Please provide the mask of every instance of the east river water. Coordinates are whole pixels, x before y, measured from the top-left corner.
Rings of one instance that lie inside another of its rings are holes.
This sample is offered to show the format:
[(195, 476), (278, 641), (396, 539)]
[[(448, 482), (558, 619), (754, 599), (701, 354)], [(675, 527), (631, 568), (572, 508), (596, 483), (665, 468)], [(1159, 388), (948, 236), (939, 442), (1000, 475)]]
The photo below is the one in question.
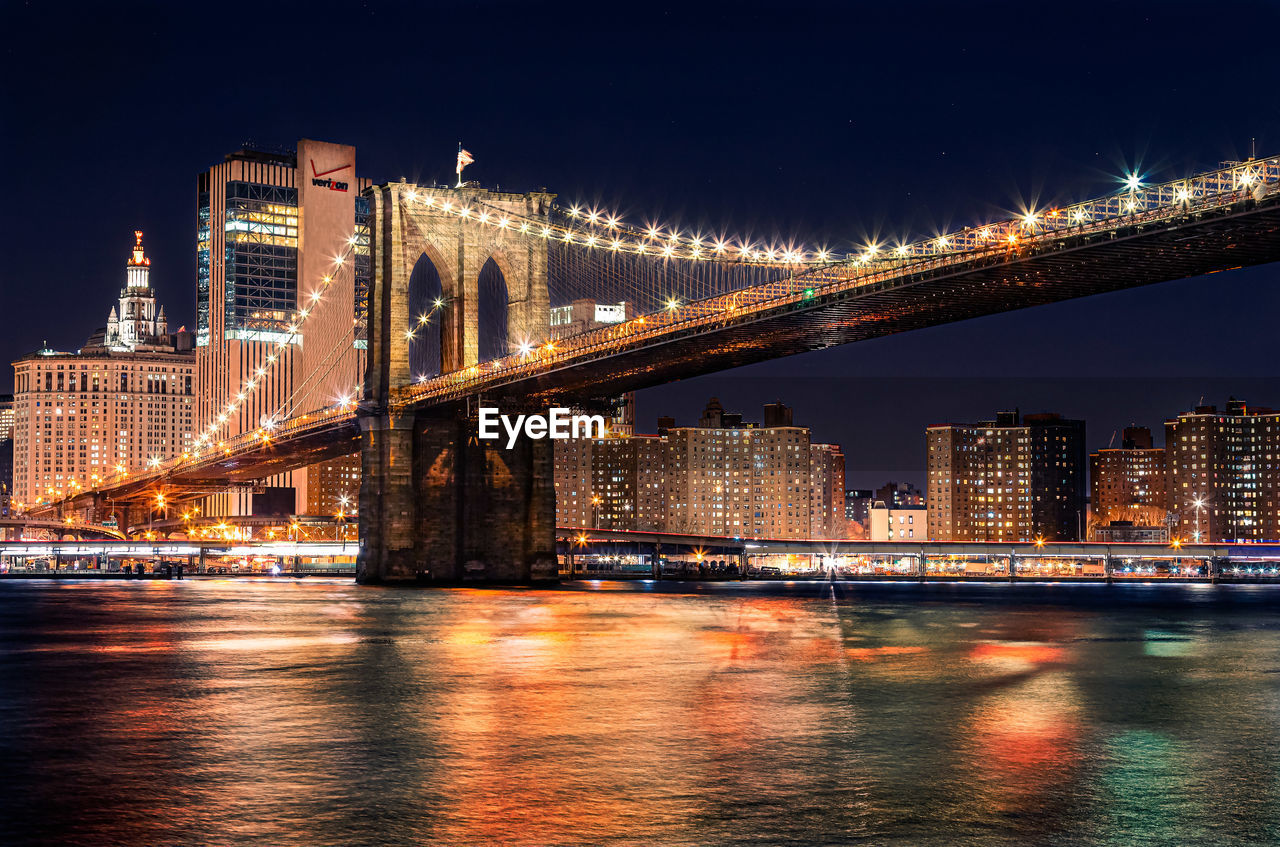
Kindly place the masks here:
[(680, 585), (588, 583), (552, 590), (388, 590), (310, 579), (160, 582), (0, 582), (0, 844), (460, 844), (660, 844), (1127, 845), (1274, 844), (1280, 838), (1280, 587), (805, 584)]

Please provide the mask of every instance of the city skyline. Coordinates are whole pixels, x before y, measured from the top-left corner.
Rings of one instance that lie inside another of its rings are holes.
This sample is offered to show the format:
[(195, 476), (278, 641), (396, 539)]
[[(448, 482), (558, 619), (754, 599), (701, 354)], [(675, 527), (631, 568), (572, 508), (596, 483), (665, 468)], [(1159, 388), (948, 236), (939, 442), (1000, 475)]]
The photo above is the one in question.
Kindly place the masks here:
[[(10, 286), (17, 310), (33, 313), (46, 293), (66, 303), (54, 329), (26, 320), (0, 342), (8, 362), (40, 346), (70, 347), (95, 325), (93, 281), (110, 279), (119, 231), (146, 230), (156, 264), (155, 284), (174, 326), (195, 324), (192, 179), (248, 140), (281, 148), (307, 136), (356, 146), (364, 173), (376, 180), (452, 181), (455, 145), (462, 139), (476, 158), (466, 175), (485, 184), (556, 190), (564, 201), (597, 202), (684, 225), (847, 247), (874, 238), (922, 235), (1016, 211), (1018, 204), (1107, 191), (1131, 168), (1160, 179), (1250, 154), (1274, 152), (1278, 125), (1235, 80), (1248, 77), (1248, 52), (1211, 41), (1195, 65), (1166, 68), (1160, 85), (1100, 73), (1118, 32), (1130, 43), (1169, 43), (1195, 19), (1194, 7), (1170, 3), (1152, 18), (1141, 4), (1115, 4), (1103, 28), (1050, 9), (974, 16), (942, 6), (911, 21), (919, 63), (893, 62), (897, 47), (862, 37), (859, 51), (824, 52), (824, 73), (805, 74), (806, 60), (793, 58), (770, 76), (754, 70), (742, 49), (795, 33), (833, 42), (854, 33), (901, 27), (907, 11), (822, 9), (781, 21), (763, 4), (633, 21), (634, 32), (612, 33), (611, 11), (575, 17), (554, 28), (502, 4), (497, 39), (508, 48), (535, 38), (548, 47), (574, 45), (584, 67), (612, 68), (610, 74), (575, 76), (569, 105), (552, 124), (524, 93), (552, 72), (522, 67), (508, 50), (473, 56), (463, 39), (436, 48), (443, 79), (423, 106), (406, 105), (381, 88), (362, 92), (366, 112), (381, 115), (375, 130), (331, 97), (360, 88), (352, 74), (304, 52), (296, 70), (302, 91), (265, 93), (211, 128), (183, 85), (191, 59), (172, 46), (190, 21), (183, 10), (143, 6), (154, 58), (106, 55), (106, 45), (133, 32), (134, 22), (103, 14), (95, 27), (53, 39), (47, 49), (104, 58), (92, 89), (97, 106), (78, 112), (74, 132), (58, 116), (0, 139), (8, 159), (28, 163), (14, 178), (38, 216), (57, 213), (78, 244), (72, 252), (53, 247), (61, 233), (22, 226), (12, 206), (6, 231), (24, 239), (6, 274), (42, 284)], [(641, 392), (637, 400), (641, 430), (660, 414), (695, 415), (702, 399), (713, 393), (743, 408), (778, 398), (775, 385), (809, 377), (879, 379), (908, 386), (871, 398), (897, 397), (902, 434), (947, 417), (974, 417), (995, 406), (1054, 411), (1090, 420), (1090, 450), (1130, 423), (1159, 427), (1159, 415), (1232, 393), (1264, 400), (1280, 391), (1238, 383), (1267, 375), (1266, 316), (1280, 304), (1271, 267), (1105, 295), (852, 345)], [(886, 443), (871, 416), (789, 393), (786, 399), (846, 450), (858, 485), (917, 472), (922, 457), (913, 439), (878, 453), (872, 477), (859, 479), (859, 442)], [(1011, 73), (1001, 82), (1000, 110), (982, 108), (988, 94), (946, 86), (946, 79), (975, 73), (986, 45), (1014, 43), (1008, 66), (1067, 49), (1084, 71), (1050, 103), (1032, 73)], [(767, 125), (739, 139), (685, 93), (735, 91), (734, 79), (750, 81), (748, 101), (819, 104), (807, 134)], [(5, 96), (11, 114), (40, 98), (78, 97), (65, 77), (37, 75), (26, 45), (16, 46)], [(98, 139), (89, 171), (129, 174), (95, 195), (94, 210), (62, 202), (83, 182), (85, 170), (60, 166), (76, 158), (68, 133)], [(1024, 385), (969, 384), (965, 403), (921, 408), (912, 395), (932, 389), (916, 381), (935, 376), (1026, 381)], [(651, 86), (673, 94), (646, 100), (646, 120), (599, 107), (610, 95)], [(1122, 374), (1134, 381), (1112, 394), (1140, 396), (1160, 413), (1101, 404), (1095, 383)], [(695, 32), (702, 48), (681, 71), (680, 86), (663, 63)], [(434, 13), (430, 26), (466, 33), (474, 24), (467, 9)], [(965, 361), (947, 352), (989, 338), (999, 353)], [(51, 27), (46, 11), (14, 9), (14, 27)], [(382, 25), (375, 12), (348, 13), (352, 38)], [(490, 97), (469, 99), (448, 82), (478, 76)], [(216, 76), (206, 80), (212, 101), (231, 95), (233, 82)], [(915, 130), (922, 101), (946, 119)], [(312, 44), (323, 25), (307, 17), (297, 37)], [(373, 59), (388, 74), (411, 58), (390, 54)], [(1045, 379), (1078, 379), (1041, 400)], [(139, 108), (167, 116), (163, 122), (134, 120)], [(852, 97), (845, 78), (867, 81)], [(1213, 121), (1185, 120), (1206, 111)], [(248, 58), (249, 45), (228, 46)]]
[(1280, 382), (1273, 342), (1280, 305), (1280, 117), (1268, 37), (1280, 24), (1278, 0), (1099, 0), (1055, 4), (726, 0), (614, 4), (514, 0), (278, 2), (0, 2), (0, 161), (4, 175), (0, 411), (0, 640), (0, 844), (544, 845), (837, 844), (1280, 844), (1276, 654), (1280, 639)]

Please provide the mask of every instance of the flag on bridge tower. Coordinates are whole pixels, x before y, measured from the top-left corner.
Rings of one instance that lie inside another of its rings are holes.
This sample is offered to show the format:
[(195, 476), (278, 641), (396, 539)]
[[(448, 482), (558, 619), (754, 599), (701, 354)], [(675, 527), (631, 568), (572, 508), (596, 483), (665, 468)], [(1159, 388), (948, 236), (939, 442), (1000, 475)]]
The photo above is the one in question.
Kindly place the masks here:
[(459, 143), (457, 158), (456, 172), (458, 179), (456, 187), (462, 187), (462, 182), (461, 175), (464, 168), (468, 165), (474, 162), (473, 156), (466, 150), (462, 148), (461, 143)]

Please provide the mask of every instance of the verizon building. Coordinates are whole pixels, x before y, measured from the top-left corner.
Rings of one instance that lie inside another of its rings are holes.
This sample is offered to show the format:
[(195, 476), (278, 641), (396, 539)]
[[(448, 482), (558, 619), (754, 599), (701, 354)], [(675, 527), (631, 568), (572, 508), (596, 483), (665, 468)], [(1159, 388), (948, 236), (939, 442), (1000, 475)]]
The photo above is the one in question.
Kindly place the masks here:
[[(197, 433), (209, 433), (213, 424), (219, 440), (257, 429), (270, 417), (282, 418), (322, 408), (355, 395), (362, 380), (366, 355), (365, 330), (370, 263), (367, 201), (360, 194), (371, 182), (356, 176), (355, 147), (302, 139), (293, 153), (242, 149), (197, 177), (197, 303), (196, 342), (200, 392), (197, 405)], [(339, 497), (358, 494), (358, 458), (350, 457), (266, 480), (266, 486), (295, 489), (294, 513), (327, 514), (337, 510)], [(249, 492), (231, 492), (208, 504), (212, 514), (248, 514), (254, 510)], [(297, 311), (305, 306), (311, 314), (301, 329), (294, 330)], [(261, 369), (266, 376), (247, 394), (242, 388)], [(312, 294), (324, 288), (323, 300), (313, 303)]]

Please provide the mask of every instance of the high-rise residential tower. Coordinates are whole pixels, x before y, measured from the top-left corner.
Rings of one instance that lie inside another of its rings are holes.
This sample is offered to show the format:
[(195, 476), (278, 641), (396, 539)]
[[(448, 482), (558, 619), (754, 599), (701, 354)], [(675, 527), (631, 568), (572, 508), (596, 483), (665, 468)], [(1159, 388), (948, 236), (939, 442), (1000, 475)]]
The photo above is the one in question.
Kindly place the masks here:
[(565, 440), (555, 442), (555, 479), (558, 525), (575, 527), (653, 531), (752, 538), (844, 538), (844, 461), (839, 446), (810, 443), (810, 429), (792, 425), (790, 409), (778, 404), (766, 408), (767, 426), (742, 421), (742, 414), (726, 412), (713, 397), (696, 427), (676, 427), (674, 419), (660, 418), (658, 435)]
[[(838, 444), (811, 444), (810, 478), (811, 482), (811, 516), (810, 537), (816, 539), (839, 539), (848, 537), (845, 509), (845, 455)], [(766, 405), (766, 424), (768, 421), (768, 408)]]
[(1252, 406), (1231, 397), (1223, 410), (1211, 405), (1198, 406), (1166, 422), (1168, 507), (1174, 521), (1176, 537), (1193, 541), (1197, 534), (1205, 542), (1280, 541), (1280, 411)]
[(1150, 430), (1145, 427), (1130, 427), (1124, 429), (1120, 446), (1100, 449), (1090, 455), (1090, 484), (1092, 519), (1095, 526), (1104, 527), (1116, 522), (1132, 526), (1159, 527), (1164, 525), (1168, 507), (1165, 450), (1154, 446)]
[(1084, 421), (1065, 419), (1055, 414), (1020, 415), (1016, 412), (1002, 412), (993, 420), (972, 424), (949, 424), (929, 426), (926, 432), (928, 537), (933, 540), (990, 541), (1076, 540), (1083, 534), (1085, 499)]

